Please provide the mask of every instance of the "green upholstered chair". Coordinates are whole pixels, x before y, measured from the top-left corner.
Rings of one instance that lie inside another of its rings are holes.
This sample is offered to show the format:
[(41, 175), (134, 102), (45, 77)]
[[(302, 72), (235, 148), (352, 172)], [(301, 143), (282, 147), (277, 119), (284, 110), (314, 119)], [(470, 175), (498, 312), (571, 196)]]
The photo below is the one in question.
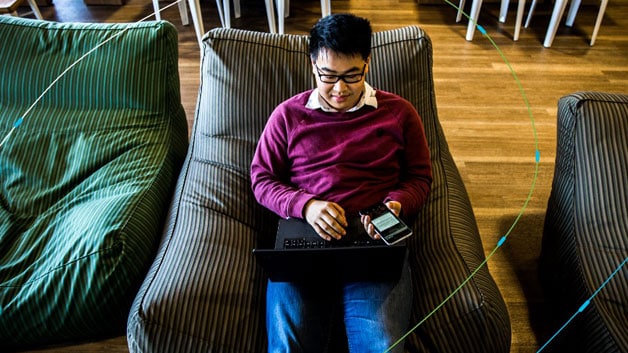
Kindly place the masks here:
[[(250, 250), (274, 236), (277, 219), (256, 202), (251, 191), (249, 174), (250, 164), (259, 136), (271, 112), (278, 103), (297, 93), (314, 87), (315, 83), (308, 55), (308, 36), (272, 34), (220, 28), (212, 30), (204, 36), (199, 99), (189, 153), (179, 180), (166, 231), (157, 256), (130, 313), (127, 336), (131, 352), (221, 352), (256, 353), (265, 351), (266, 337), (264, 320), (266, 279)], [(415, 324), (423, 319), (459, 286), (486, 259), (468, 196), (452, 157), (438, 119), (432, 73), (432, 41), (420, 27), (412, 26), (373, 34), (371, 67), (366, 80), (376, 88), (398, 93), (413, 103), (422, 117), (431, 153), (434, 179), (429, 200), (413, 225), (416, 234), (410, 241), (415, 300), (412, 319)], [(487, 268), (483, 266), (470, 281), (408, 338), (406, 345), (409, 352), (509, 352), (511, 335), (509, 315), (502, 297)]]
[[(179, 94), (177, 31), (172, 25), (162, 22), (127, 25), (105, 24), (65, 24), (0, 16), (0, 137), (3, 141), (0, 151), (0, 350), (57, 342), (81, 340), (111, 334), (123, 334), (130, 305), (154, 256), (176, 179), (188, 145), (187, 125)], [(100, 43), (110, 40), (72, 67), (74, 62)], [(54, 84), (55, 79), (70, 66), (68, 71)]]

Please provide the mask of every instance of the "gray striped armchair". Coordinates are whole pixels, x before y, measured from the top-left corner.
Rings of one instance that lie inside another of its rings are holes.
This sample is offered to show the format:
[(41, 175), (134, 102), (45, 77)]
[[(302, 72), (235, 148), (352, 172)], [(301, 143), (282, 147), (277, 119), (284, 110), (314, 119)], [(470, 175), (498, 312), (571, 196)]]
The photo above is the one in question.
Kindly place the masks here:
[(558, 129), (555, 171), (544, 228), (540, 265), (540, 275), (554, 311), (557, 330), (593, 296), (592, 300), (547, 347), (556, 352), (588, 352), (595, 353), (628, 352), (628, 265), (622, 265), (628, 257), (628, 95), (593, 92), (579, 92), (560, 98), (558, 105)]
[[(131, 352), (264, 352), (266, 345), (264, 315), (266, 277), (250, 252), (254, 247), (261, 246), (274, 236), (277, 218), (256, 203), (250, 188), (249, 169), (255, 146), (268, 117), (278, 103), (315, 85), (308, 57), (307, 36), (271, 34), (221, 28), (210, 31), (204, 38), (199, 98), (190, 147), (179, 181), (157, 257), (135, 301), (129, 317), (127, 336)], [(486, 259), (467, 194), (438, 121), (432, 74), (432, 48), (430, 38), (419, 27), (407, 27), (373, 34), (372, 59), (367, 81), (376, 88), (397, 93), (412, 102), (422, 117), (431, 151), (434, 179), (429, 201), (413, 224), (415, 235), (409, 243), (414, 289), (413, 325), (421, 321), (459, 286)], [(469, 282), (438, 310), (408, 336), (406, 347), (407, 352), (508, 352), (511, 338), (510, 321), (503, 298), (486, 267), (482, 267)]]

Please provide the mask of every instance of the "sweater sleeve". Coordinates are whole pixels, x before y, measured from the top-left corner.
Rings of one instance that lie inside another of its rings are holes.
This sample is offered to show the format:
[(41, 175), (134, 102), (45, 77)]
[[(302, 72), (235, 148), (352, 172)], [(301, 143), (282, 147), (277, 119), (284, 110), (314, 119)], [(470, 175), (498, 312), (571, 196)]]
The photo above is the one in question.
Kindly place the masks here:
[(399, 179), (398, 187), (389, 192), (385, 201), (395, 200), (401, 203), (402, 207), (402, 215), (406, 218), (410, 219), (416, 216), (421, 208), (426, 202), (429, 194), (432, 180), (431, 163), (430, 154), (422, 122), (417, 112), (408, 101), (409, 109), (404, 109), (405, 115), (402, 120), (403, 124), (404, 138), (406, 144), (402, 158), (402, 173)]
[(271, 115), (258, 143), (251, 165), (251, 181), (252, 189), (257, 201), (262, 205), (283, 218), (292, 217), (303, 218), (303, 209), (308, 201), (315, 197), (289, 183), (290, 163), (287, 152), (289, 131), (286, 121), (286, 105), (279, 105)]

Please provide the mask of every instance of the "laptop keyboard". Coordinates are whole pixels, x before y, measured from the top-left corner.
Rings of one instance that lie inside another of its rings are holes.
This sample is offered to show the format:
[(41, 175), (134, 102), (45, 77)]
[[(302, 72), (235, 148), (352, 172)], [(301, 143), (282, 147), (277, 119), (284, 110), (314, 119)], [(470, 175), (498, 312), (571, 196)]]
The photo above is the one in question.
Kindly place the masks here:
[(359, 246), (382, 245), (382, 241), (370, 239), (359, 239), (348, 241), (336, 241), (338, 240), (327, 241), (321, 238), (313, 237), (298, 237), (294, 238), (285, 238), (283, 241), (283, 249), (303, 249), (322, 248), (345, 247)]

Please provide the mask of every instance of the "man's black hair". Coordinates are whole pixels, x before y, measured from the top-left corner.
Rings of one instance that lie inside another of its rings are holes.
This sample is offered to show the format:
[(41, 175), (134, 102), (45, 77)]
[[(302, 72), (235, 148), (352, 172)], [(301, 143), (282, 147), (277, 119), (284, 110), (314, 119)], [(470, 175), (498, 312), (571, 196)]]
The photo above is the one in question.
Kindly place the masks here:
[(372, 30), (368, 20), (351, 14), (333, 14), (322, 18), (314, 25), (310, 32), (309, 45), (310, 56), (312, 60), (316, 60), (320, 51), (323, 49), (346, 56), (352, 56), (359, 55), (365, 60), (369, 57), (371, 49), (371, 38)]

